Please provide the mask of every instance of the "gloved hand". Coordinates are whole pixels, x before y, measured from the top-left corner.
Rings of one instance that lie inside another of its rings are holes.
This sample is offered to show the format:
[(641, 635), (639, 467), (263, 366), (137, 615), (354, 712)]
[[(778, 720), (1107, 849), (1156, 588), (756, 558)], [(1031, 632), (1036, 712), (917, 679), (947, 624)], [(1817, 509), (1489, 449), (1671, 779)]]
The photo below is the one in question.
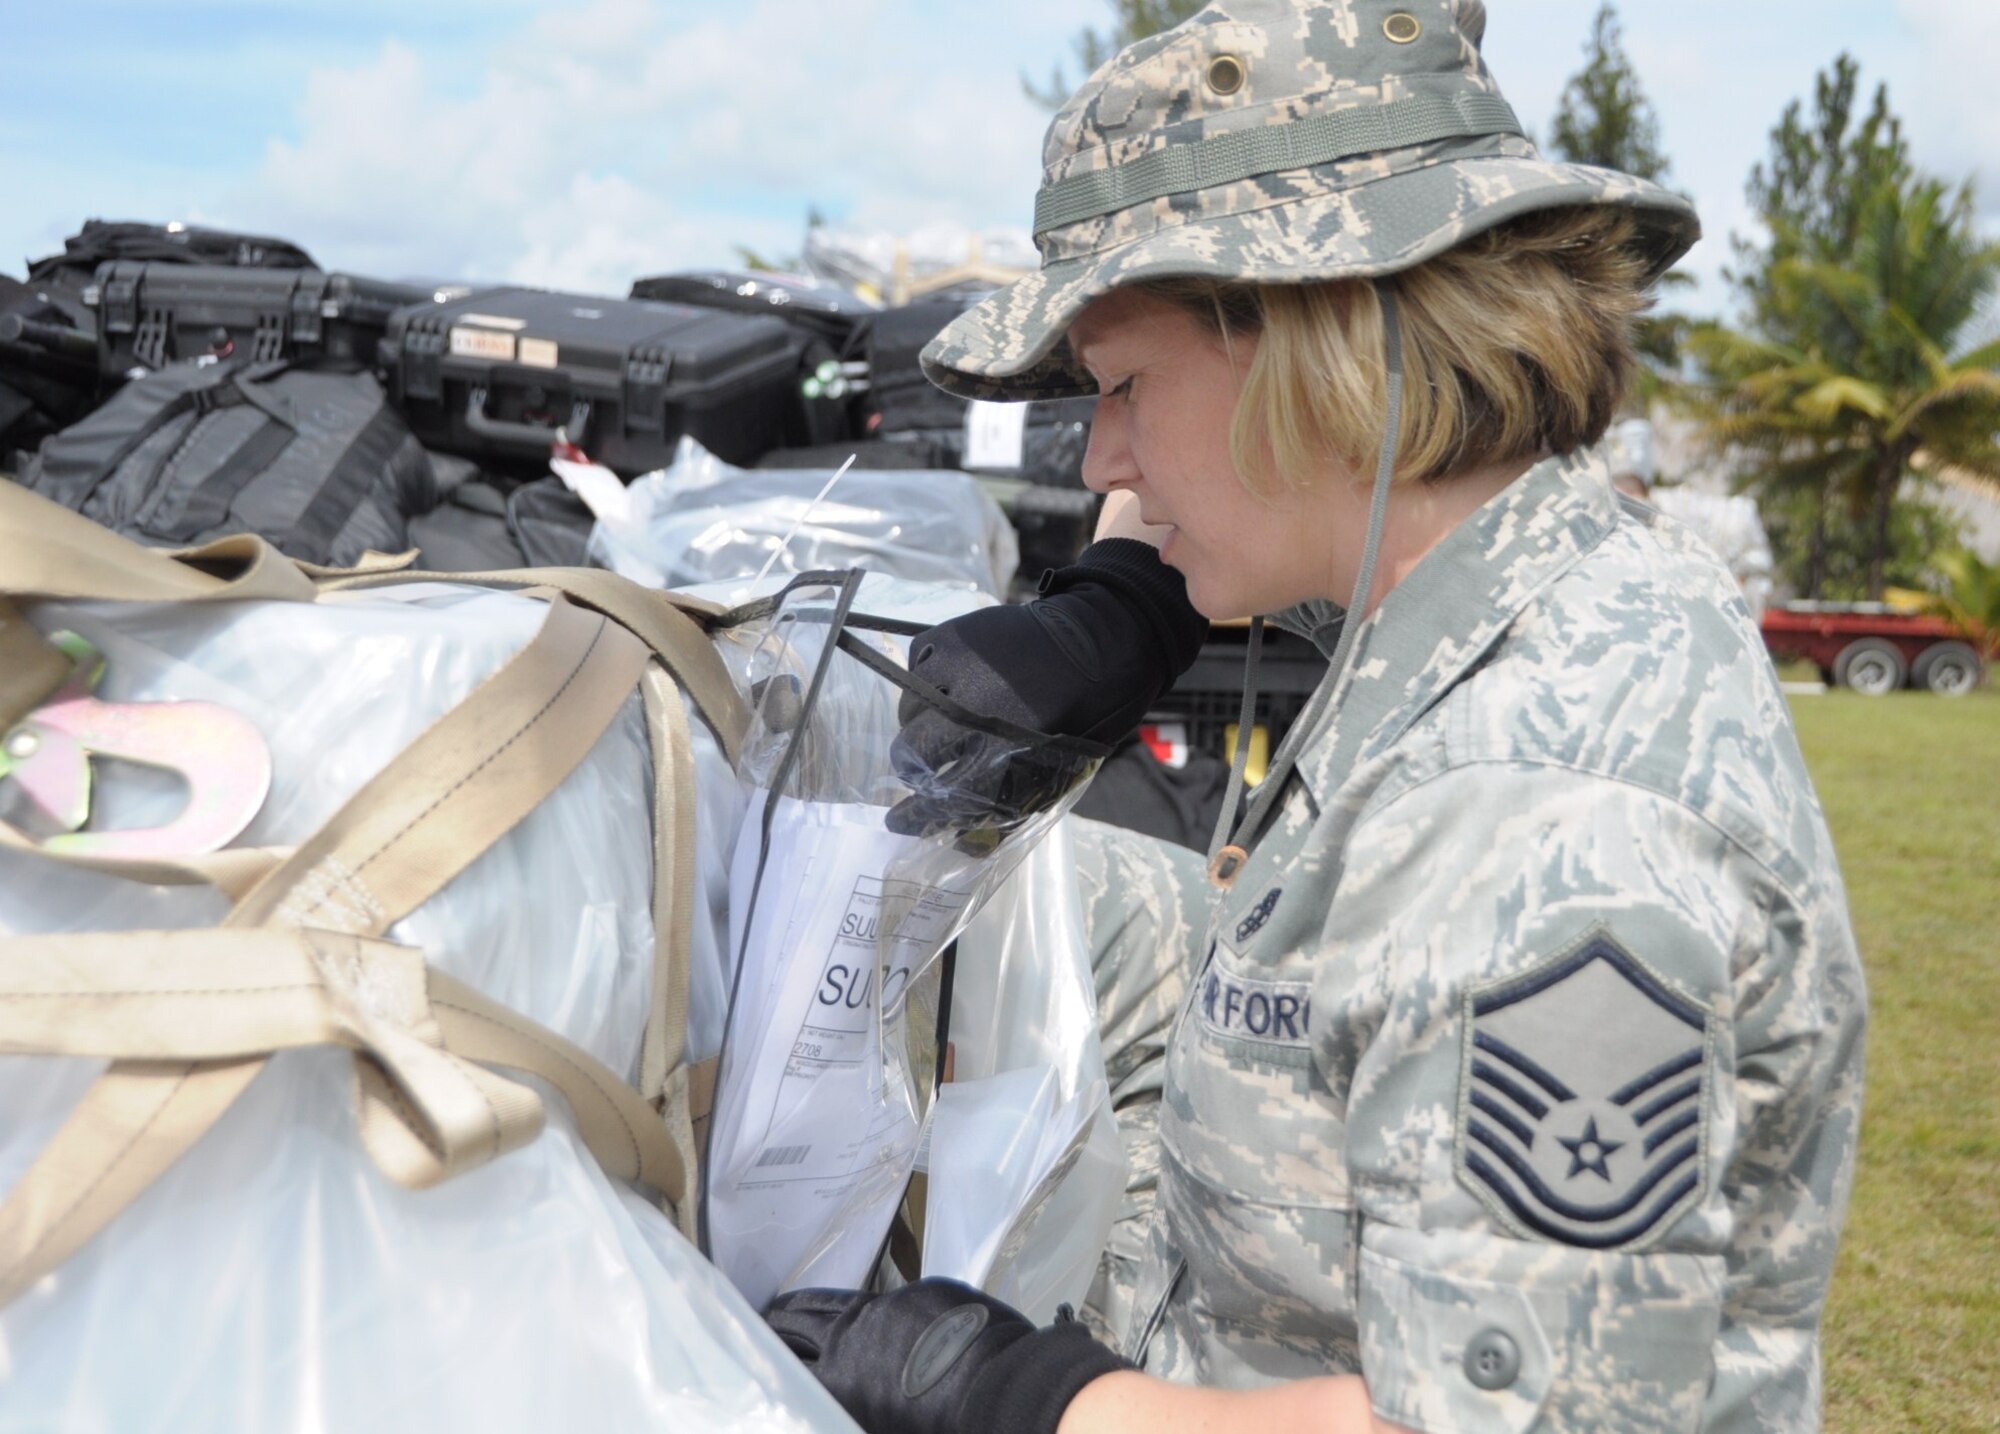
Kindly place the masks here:
[(955, 1434), (973, 1429), (998, 1434), (1054, 1434), (1064, 1411), (1080, 1389), (1097, 1377), (1133, 1366), (1095, 1340), (1071, 1317), (1039, 1330), (1013, 1308), (957, 1281), (929, 1277), (882, 1296), (841, 1290), (800, 1290), (779, 1296), (765, 1317), (783, 1340), (868, 1434)]
[[(1109, 744), (1129, 734), (1198, 654), (1209, 624), (1188, 602), (1185, 581), (1147, 543), (1124, 538), (1094, 542), (1071, 566), (1046, 573), (1037, 601), (982, 609), (933, 627), (911, 640), (910, 672), (971, 712), (1027, 729)], [(989, 828), (1003, 832), (1027, 815), (1051, 805), (1079, 780), (1088, 764), (1057, 748), (1038, 748), (963, 725), (914, 694), (905, 694), (898, 710), (903, 727), (892, 747), (891, 763), (914, 793), (889, 812), (889, 829), (915, 835)]]

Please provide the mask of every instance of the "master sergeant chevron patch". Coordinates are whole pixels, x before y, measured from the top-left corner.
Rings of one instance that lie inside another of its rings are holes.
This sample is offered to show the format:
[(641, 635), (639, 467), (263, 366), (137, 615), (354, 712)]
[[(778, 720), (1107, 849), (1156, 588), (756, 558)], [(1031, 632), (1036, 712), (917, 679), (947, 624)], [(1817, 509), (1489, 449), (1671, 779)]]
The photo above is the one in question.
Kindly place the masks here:
[(1641, 1249), (1702, 1197), (1706, 1176), (1709, 1043), (1707, 1008), (1671, 987), (1602, 930), (1572, 950), (1517, 976), (1475, 987), (1466, 996), (1464, 1050), (1455, 1157), (1458, 1179), (1515, 1233), (1588, 1248)]

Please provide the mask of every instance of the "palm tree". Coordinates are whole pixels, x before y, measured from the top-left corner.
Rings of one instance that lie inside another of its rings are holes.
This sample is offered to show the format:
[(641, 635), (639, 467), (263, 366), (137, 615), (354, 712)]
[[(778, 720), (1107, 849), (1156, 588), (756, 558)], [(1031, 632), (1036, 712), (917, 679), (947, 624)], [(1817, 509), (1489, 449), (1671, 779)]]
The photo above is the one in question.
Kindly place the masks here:
[(2000, 659), (2000, 562), (1988, 563), (1969, 550), (1959, 549), (1935, 557), (1934, 565), (1945, 580), (1945, 592), (1930, 596), (1925, 607), (1957, 625), (1989, 664)]
[(1885, 588), (1896, 497), (1917, 454), (1988, 477), (2000, 476), (2000, 342), (1958, 351), (1958, 343), (2000, 281), (2000, 247), (1977, 238), (1970, 191), (1923, 178), (1895, 177), (1880, 184), (1864, 203), (1851, 251), (1840, 259), (1794, 256), (1777, 261), (1754, 333), (1713, 325), (1697, 330), (1690, 345), (1707, 378), (1691, 400), (1713, 443), (1750, 457), (1759, 465), (1753, 481), (1780, 497), (1808, 493), (1817, 506), (1810, 573), (1822, 573), (1829, 512), (1838, 503), (1867, 518), (1870, 596), (1879, 600)]

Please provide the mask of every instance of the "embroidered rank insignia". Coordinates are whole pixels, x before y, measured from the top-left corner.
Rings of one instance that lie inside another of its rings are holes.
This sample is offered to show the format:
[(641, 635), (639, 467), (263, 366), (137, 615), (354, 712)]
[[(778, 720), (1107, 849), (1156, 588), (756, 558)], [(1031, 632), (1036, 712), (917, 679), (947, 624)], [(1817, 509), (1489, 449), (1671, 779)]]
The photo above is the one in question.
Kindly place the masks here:
[(1466, 997), (1464, 1052), (1455, 1157), (1458, 1179), (1516, 1233), (1599, 1249), (1639, 1247), (1701, 1199), (1706, 1173), (1709, 1010), (1673, 989), (1607, 935), (1597, 932), (1579, 947), (1526, 973), (1473, 988)]
[(1265, 926), (1273, 913), (1282, 893), (1281, 888), (1272, 888), (1239, 923), (1236, 929), (1236, 939), (1239, 944), (1246, 942)]

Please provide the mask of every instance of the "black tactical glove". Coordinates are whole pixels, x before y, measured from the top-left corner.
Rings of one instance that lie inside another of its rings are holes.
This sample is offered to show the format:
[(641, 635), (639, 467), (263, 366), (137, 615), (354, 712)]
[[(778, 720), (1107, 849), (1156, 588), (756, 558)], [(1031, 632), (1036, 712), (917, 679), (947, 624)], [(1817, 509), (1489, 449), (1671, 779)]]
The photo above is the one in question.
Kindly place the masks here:
[[(1094, 542), (1073, 565), (1046, 573), (1035, 602), (977, 610), (931, 628), (911, 641), (910, 672), (974, 714), (1037, 732), (1067, 735), (1107, 745), (1129, 734), (1198, 654), (1209, 624), (1188, 602), (1184, 579), (1149, 545), (1132, 538)], [(941, 830), (1006, 829), (1058, 800), (1082, 775), (1087, 764), (1059, 749), (1034, 747), (965, 726), (912, 693), (899, 704), (902, 729), (891, 748), (892, 764), (914, 793), (890, 811), (887, 825), (899, 833), (925, 835)]]
[(1039, 1330), (1010, 1306), (956, 1281), (929, 1277), (885, 1295), (836, 1290), (802, 1290), (779, 1296), (765, 1318), (867, 1434), (952, 1434), (976, 1430), (999, 1434), (1054, 1434), (1065, 1409), (1085, 1385), (1101, 1375), (1133, 1367), (1094, 1339), (1067, 1312), (1053, 1325)]

